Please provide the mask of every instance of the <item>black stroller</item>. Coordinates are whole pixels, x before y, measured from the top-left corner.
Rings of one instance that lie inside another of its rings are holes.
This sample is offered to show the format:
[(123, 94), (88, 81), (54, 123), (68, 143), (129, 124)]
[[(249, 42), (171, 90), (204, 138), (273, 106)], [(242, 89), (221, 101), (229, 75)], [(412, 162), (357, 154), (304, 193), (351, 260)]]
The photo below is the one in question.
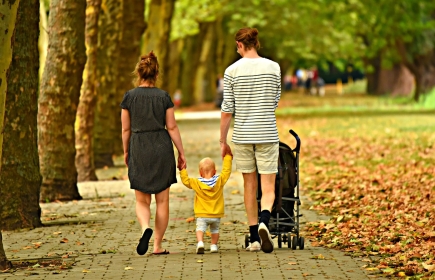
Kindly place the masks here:
[[(275, 189), (275, 199), (269, 224), (269, 231), (273, 239), (278, 236), (278, 248), (282, 248), (282, 243), (287, 243), (288, 248), (296, 249), (299, 245), (299, 249), (304, 249), (304, 238), (299, 235), (300, 227), (299, 219), (302, 215), (300, 213), (299, 208), (301, 204), (299, 196), (299, 155), (301, 142), (299, 136), (292, 130), (288, 131), (295, 137), (297, 143), (295, 149), (291, 149), (286, 143), (279, 142), (279, 159), (278, 172), (276, 176)], [(257, 202), (259, 211), (261, 211), (260, 203), (261, 197), (261, 180), (258, 178)], [(249, 244), (249, 235), (245, 235), (245, 249)]]

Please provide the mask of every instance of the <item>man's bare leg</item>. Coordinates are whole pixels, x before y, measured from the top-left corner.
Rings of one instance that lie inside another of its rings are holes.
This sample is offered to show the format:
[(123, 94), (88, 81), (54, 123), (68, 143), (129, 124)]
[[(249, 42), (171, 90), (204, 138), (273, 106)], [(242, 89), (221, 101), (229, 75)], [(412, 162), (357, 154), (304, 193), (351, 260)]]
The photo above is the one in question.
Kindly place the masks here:
[(261, 205), (261, 210), (259, 222), (259, 230), (258, 230), (261, 241), (261, 248), (263, 252), (268, 253), (272, 253), (274, 245), (268, 229), (269, 227), (269, 222), (273, 205), (275, 198), (275, 184), (276, 174), (261, 174), (261, 188), (262, 192)]
[(258, 208), (257, 197), (256, 199), (258, 184), (256, 171), (251, 173), (243, 173), (244, 183), (244, 199), (245, 207), (248, 219), (248, 223), (250, 231), (250, 243), (256, 242), (260, 242), (260, 238), (258, 234)]

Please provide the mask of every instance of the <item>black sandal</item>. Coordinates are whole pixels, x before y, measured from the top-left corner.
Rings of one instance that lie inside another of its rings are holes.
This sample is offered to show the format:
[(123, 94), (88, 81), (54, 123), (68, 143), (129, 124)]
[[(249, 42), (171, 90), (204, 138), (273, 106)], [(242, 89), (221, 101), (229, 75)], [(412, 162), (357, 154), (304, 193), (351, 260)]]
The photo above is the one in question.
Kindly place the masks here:
[(170, 254), (170, 252), (165, 249), (165, 250), (161, 252), (153, 253), (153, 255), (163, 255)]
[(147, 228), (144, 232), (141, 239), (140, 240), (138, 245), (137, 246), (137, 252), (139, 255), (143, 255), (147, 252), (149, 244), (149, 241), (152, 235), (153, 231), (151, 228)]

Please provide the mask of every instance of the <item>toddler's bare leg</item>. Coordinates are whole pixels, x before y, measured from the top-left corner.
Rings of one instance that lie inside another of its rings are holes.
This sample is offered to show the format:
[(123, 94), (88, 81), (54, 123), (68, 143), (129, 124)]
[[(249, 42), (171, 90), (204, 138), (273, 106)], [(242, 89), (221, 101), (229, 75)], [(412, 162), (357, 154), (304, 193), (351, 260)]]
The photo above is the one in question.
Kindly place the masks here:
[(211, 244), (213, 244), (217, 245), (219, 240), (219, 233), (212, 233), (211, 236)]
[(203, 231), (199, 230), (197, 230), (196, 233), (197, 240), (198, 242), (203, 241), (203, 237), (204, 235)]

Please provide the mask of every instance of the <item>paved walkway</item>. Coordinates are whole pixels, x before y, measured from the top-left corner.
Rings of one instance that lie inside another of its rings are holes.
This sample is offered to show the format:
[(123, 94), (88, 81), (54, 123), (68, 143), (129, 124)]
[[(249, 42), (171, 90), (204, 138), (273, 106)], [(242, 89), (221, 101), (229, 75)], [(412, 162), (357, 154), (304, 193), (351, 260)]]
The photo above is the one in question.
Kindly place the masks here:
[[(14, 272), (0, 273), (0, 279), (193, 279), (357, 279), (368, 279), (372, 277), (361, 267), (367, 264), (358, 259), (352, 259), (339, 251), (310, 246), (309, 240), (305, 239), (305, 250), (278, 249), (275, 241), (275, 250), (272, 254), (246, 252), (243, 248), (245, 235), (248, 231), (243, 202), (243, 187), (241, 174), (234, 171), (225, 188), (226, 214), (221, 223), (221, 238), (219, 244), (220, 250), (218, 254), (212, 254), (208, 251), (203, 255), (196, 255), (195, 222), (189, 223), (185, 220), (193, 215), (193, 192), (180, 184), (172, 185), (170, 195), (170, 222), (165, 237), (164, 245), (172, 254), (157, 256), (147, 254), (143, 256), (136, 255), (135, 248), (140, 235), (140, 228), (135, 216), (134, 194), (129, 188), (128, 181), (122, 180), (79, 183), (79, 190), (85, 200), (62, 203), (42, 203), (43, 215), (42, 219), (46, 227), (14, 232), (2, 232), (7, 257), (13, 261), (57, 261), (66, 264), (42, 268), (37, 265), (30, 270), (20, 269)], [(206, 155), (215, 159), (219, 171), (221, 166), (217, 140), (219, 138), (216, 120), (199, 121), (183, 121), (179, 123), (187, 155), (189, 175), (197, 175), (197, 161)], [(321, 219), (314, 211), (302, 210), (301, 224)], [(207, 250), (210, 243), (209, 238), (205, 240)], [(314, 259), (321, 254), (325, 259)]]

